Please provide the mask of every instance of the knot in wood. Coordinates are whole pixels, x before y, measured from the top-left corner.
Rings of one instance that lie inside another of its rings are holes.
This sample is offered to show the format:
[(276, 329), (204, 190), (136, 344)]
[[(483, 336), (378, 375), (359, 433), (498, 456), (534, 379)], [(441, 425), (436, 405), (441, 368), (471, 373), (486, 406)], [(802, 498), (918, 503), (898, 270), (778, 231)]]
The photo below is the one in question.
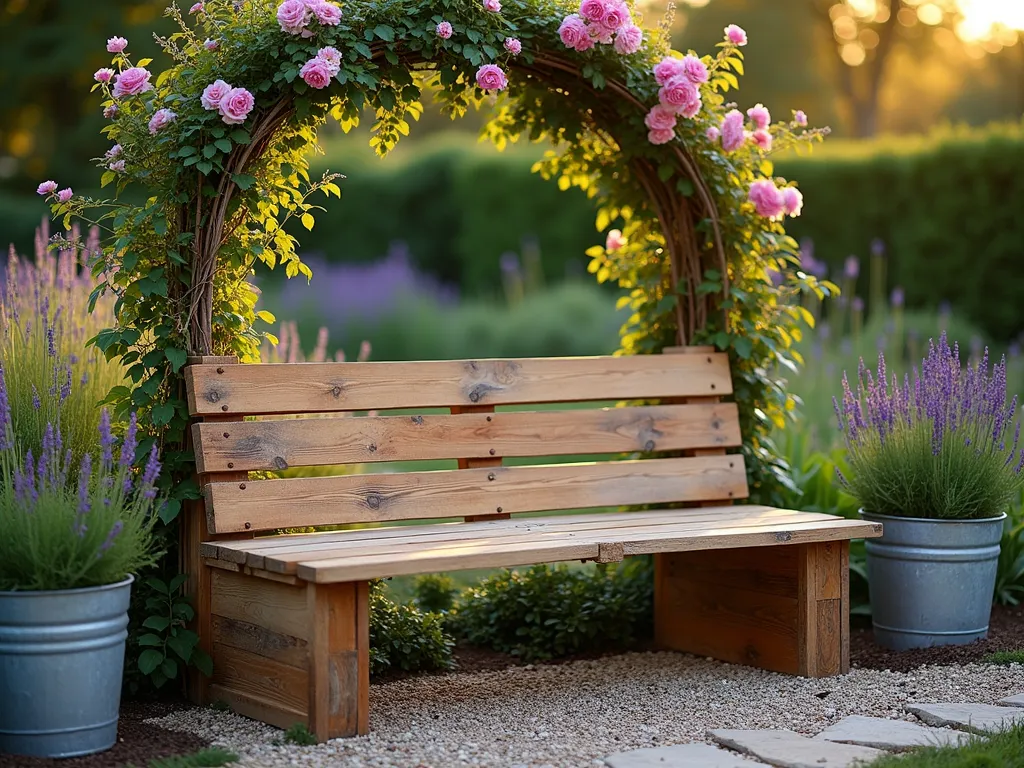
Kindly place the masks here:
[(207, 392), (206, 397), (207, 401), (211, 403), (217, 403), (220, 399), (220, 393), (215, 390), (211, 390)]
[(370, 443), (372, 444), (368, 445), (367, 449), (370, 453), (374, 453), (377, 451), (377, 447), (375, 443)]
[(779, 532), (775, 534), (776, 540), (780, 542), (789, 542), (792, 538), (792, 534), (789, 532)]
[(717, 430), (721, 429), (722, 423), (720, 419), (716, 418), (711, 421), (711, 425), (712, 429)]
[(336, 385), (331, 389), (331, 394), (336, 398), (340, 397), (342, 390), (342, 386)]
[(654, 450), (656, 446), (655, 442), (652, 440), (648, 440), (644, 445), (645, 451), (650, 452)]
[(411, 417), (412, 422), (417, 425), (423, 425), (424, 421), (423, 417), (419, 415)]
[(273, 458), (273, 463), (276, 469), (283, 470), (288, 468), (288, 463), (282, 456), (278, 456)]
[(223, 374), (224, 372), (224, 368), (222, 367), (218, 367), (217, 369), (217, 373), (219, 374)]
[(480, 394), (475, 391), (469, 393), (469, 397), (470, 401), (474, 403), (478, 402), (480, 399)]
[(379, 509), (382, 503), (382, 496), (376, 493), (372, 493), (367, 496), (367, 504), (370, 508), (375, 510)]

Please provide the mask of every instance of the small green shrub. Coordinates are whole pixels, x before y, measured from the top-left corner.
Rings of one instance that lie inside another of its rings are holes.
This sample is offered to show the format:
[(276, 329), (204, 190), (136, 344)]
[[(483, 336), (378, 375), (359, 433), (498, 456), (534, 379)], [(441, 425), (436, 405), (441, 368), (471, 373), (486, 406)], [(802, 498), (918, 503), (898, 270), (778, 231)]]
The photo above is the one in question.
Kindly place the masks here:
[(453, 666), (452, 649), (455, 642), (445, 629), (443, 617), (437, 613), (424, 612), (414, 605), (396, 603), (389, 599), (379, 582), (372, 582), (370, 596), (370, 652), (371, 674), (375, 676), (394, 671), (412, 672), (448, 669)]
[(1008, 516), (1004, 523), (1004, 532), (1002, 537), (997, 572), (994, 600), (999, 605), (1018, 605), (1024, 592), (1024, 499), (1018, 499), (1008, 512)]
[(415, 603), (422, 611), (437, 613), (451, 611), (458, 591), (452, 578), (444, 574), (426, 574), (417, 577), (414, 583)]
[(292, 744), (302, 746), (312, 746), (319, 743), (315, 735), (310, 732), (305, 723), (295, 723), (285, 731), (283, 738), (284, 743)]
[(1004, 651), (992, 653), (983, 659), (984, 662), (997, 665), (1024, 664), (1024, 649), (1014, 651)]
[(926, 747), (905, 755), (889, 755), (871, 763), (869, 768), (1017, 768), (1024, 765), (1024, 726), (1018, 726), (989, 736), (985, 739), (978, 737), (965, 745), (957, 747)]
[(180, 755), (162, 758), (157, 758), (149, 761), (148, 768), (217, 768), (239, 761), (239, 756), (221, 748), (214, 747), (205, 749), (189, 755)]
[(652, 635), (653, 621), (653, 561), (649, 558), (634, 558), (617, 565), (588, 568), (570, 568), (566, 565), (533, 567), (522, 572), (504, 570), (465, 592), (458, 601), (450, 622), (456, 635), (475, 645), (518, 656), (527, 661), (541, 660), (574, 654), (627, 648)]

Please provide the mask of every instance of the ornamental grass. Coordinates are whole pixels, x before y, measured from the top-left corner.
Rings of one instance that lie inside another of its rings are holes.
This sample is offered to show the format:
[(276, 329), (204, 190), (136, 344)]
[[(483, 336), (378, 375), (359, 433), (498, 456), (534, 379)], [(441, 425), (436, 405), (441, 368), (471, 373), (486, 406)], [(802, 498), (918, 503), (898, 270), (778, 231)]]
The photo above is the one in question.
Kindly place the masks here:
[(884, 515), (945, 520), (993, 518), (1004, 512), (1023, 486), (1024, 450), (1019, 450), (1020, 422), (1016, 421), (1017, 397), (1007, 404), (1006, 358), (990, 368), (987, 349), (977, 363), (961, 367), (959, 345), (950, 346), (944, 332), (937, 343), (932, 340), (922, 364), (900, 382), (897, 377), (887, 378), (884, 355), (880, 355), (875, 375), (861, 363), (855, 392), (844, 373), (842, 402), (833, 400), (839, 426), (845, 438), (849, 468), (848, 475), (839, 474), (840, 480), (865, 511)]

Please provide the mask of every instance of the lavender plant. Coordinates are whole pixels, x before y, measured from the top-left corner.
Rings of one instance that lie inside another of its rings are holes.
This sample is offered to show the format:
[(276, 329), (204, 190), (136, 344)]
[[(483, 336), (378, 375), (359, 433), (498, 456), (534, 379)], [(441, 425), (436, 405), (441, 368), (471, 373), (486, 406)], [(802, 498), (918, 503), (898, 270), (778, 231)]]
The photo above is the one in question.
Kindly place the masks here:
[(884, 355), (880, 355), (875, 376), (861, 362), (855, 394), (844, 373), (842, 404), (833, 399), (840, 430), (844, 435), (848, 455), (849, 478), (839, 472), (840, 480), (865, 510), (878, 514), (933, 519), (987, 519), (1003, 513), (1024, 484), (1024, 450), (1018, 451), (1021, 425), (1014, 421), (1018, 403), (1016, 395), (1008, 405), (1005, 358), (990, 369), (987, 349), (977, 362), (962, 368), (958, 344), (951, 348), (944, 332), (937, 343), (930, 341), (928, 355), (911, 376), (887, 378)]
[(133, 469), (138, 428), (133, 414), (118, 452), (106, 409), (101, 412), (99, 427), (99, 461), (87, 452), (75, 466), (72, 449), (65, 445), (59, 424), (46, 425), (38, 455), (31, 448), (25, 449), (13, 427), (4, 367), (0, 361), (0, 560), (0, 591), (61, 590), (116, 583), (156, 561), (154, 535), (156, 494), (155, 484), (160, 468), (155, 445), (141, 474)]

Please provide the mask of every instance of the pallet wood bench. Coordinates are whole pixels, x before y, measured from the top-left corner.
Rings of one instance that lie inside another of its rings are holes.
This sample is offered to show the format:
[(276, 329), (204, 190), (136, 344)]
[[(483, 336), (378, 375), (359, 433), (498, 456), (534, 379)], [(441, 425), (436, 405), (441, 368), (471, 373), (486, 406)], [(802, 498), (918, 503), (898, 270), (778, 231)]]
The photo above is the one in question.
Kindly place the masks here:
[[(577, 560), (607, 562), (647, 553), (655, 556), (655, 634), (659, 646), (787, 673), (818, 677), (845, 673), (848, 668), (848, 541), (881, 534), (880, 526), (826, 515), (731, 504), (749, 495), (743, 458), (725, 451), (742, 443), (736, 405), (718, 400), (732, 392), (727, 356), (701, 348), (679, 348), (680, 355), (426, 362), (239, 365), (227, 358), (197, 358), (185, 372), (203, 502), (187, 512), (184, 522), (186, 569), (192, 574), (201, 642), (215, 662), (212, 679), (192, 681), (193, 698), (200, 703), (221, 700), (237, 712), (285, 728), (302, 721), (321, 739), (367, 733), (369, 712), (368, 579), (411, 574)], [(458, 469), (279, 479), (250, 479), (248, 472), (310, 466), (457, 459)], [(311, 534), (274, 534), (281, 528), (422, 520), (459, 517), (456, 522), (382, 526)], [(444, 409), (439, 414), (387, 415), (393, 409)], [(608, 408), (578, 406), (584, 402), (659, 403)], [(583, 510), (577, 515), (511, 516), (552, 510)], [(513, 456), (545, 463), (507, 465)], [(601, 456), (607, 460), (579, 462), (579, 455)]]

